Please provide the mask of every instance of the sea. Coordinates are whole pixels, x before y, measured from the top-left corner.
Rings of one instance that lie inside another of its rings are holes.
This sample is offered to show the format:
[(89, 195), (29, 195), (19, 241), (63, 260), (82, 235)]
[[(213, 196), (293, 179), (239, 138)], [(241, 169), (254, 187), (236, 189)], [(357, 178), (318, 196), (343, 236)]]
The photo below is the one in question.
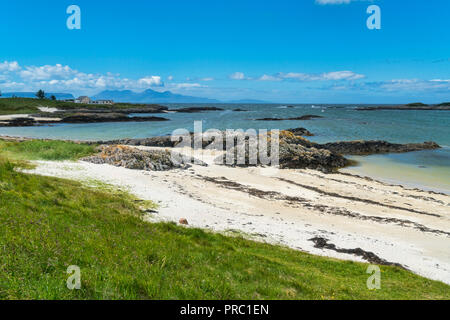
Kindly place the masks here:
[[(442, 149), (396, 154), (387, 154), (364, 156), (350, 156), (359, 164), (342, 170), (352, 173), (370, 177), (390, 183), (450, 194), (450, 111), (440, 110), (392, 110), (358, 111), (357, 108), (370, 105), (302, 104), (163, 104), (171, 109), (199, 106), (218, 107), (224, 111), (208, 111), (200, 113), (182, 113), (148, 114), (148, 116), (160, 116), (171, 120), (163, 122), (140, 122), (77, 124), (60, 124), (35, 127), (0, 127), (0, 135), (77, 140), (107, 140), (123, 138), (141, 138), (171, 134), (174, 130), (182, 128), (192, 131), (194, 127), (194, 121), (202, 121), (203, 130), (212, 129), (283, 129), (304, 127), (314, 134), (309, 140), (319, 143), (352, 140), (385, 140), (396, 143), (407, 143), (433, 141), (441, 145)], [(259, 121), (253, 120), (260, 118), (291, 118), (309, 114), (324, 117), (310, 120)], [(131, 116), (146, 116), (146, 114), (136, 114)], [(238, 112), (234, 109), (242, 109), (247, 111)]]

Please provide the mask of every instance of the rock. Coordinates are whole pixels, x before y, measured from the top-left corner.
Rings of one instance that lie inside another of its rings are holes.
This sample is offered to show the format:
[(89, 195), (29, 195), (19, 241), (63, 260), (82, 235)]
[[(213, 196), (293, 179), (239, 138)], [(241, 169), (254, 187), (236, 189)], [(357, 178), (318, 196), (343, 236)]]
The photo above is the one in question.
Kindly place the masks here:
[(21, 117), (19, 118), (14, 118), (6, 121), (2, 121), (0, 125), (0, 126), (9, 127), (22, 127), (33, 126), (37, 124), (37, 123), (33, 118)]
[(341, 154), (356, 155), (363, 155), (387, 153), (399, 153), (415, 151), (437, 149), (441, 147), (435, 142), (414, 143), (404, 144), (398, 144), (390, 143), (386, 141), (372, 141), (358, 140), (356, 141), (345, 141), (322, 144), (317, 146), (318, 148), (325, 149)]
[(86, 123), (109, 122), (133, 122), (156, 121), (169, 121), (168, 119), (159, 117), (128, 117), (127, 115), (120, 113), (78, 113), (62, 117), (61, 123)]
[(249, 110), (243, 110), (245, 109), (236, 108), (238, 109), (234, 109), (233, 111), (238, 112), (246, 112)]
[(253, 120), (260, 121), (277, 121), (294, 120), (310, 120), (316, 118), (323, 118), (322, 116), (314, 115), (303, 115), (303, 116), (287, 118), (265, 118), (255, 119)]
[[(313, 147), (316, 145), (301, 137), (295, 136), (291, 132), (283, 131), (280, 132), (279, 155), (278, 161), (280, 169), (290, 168), (291, 169), (304, 169), (306, 168), (319, 170), (327, 173), (346, 166), (352, 163), (342, 156), (329, 150), (320, 149)], [(232, 166), (239, 166), (244, 167), (261, 165), (262, 161), (259, 157), (259, 148), (257, 157), (250, 162), (249, 141), (246, 139), (244, 148), (236, 146), (223, 155), (216, 158), (214, 163)], [(267, 156), (270, 160), (271, 154), (270, 143), (269, 142)]]
[(404, 105), (379, 106), (375, 106), (365, 107), (356, 108), (357, 111), (366, 111), (387, 110), (450, 110), (450, 103), (443, 103), (435, 105), (427, 105), (419, 102), (417, 103), (412, 103)]
[[(99, 154), (84, 158), (81, 160), (97, 164), (108, 164), (120, 167), (124, 167), (130, 169), (150, 171), (165, 171), (177, 168), (181, 168), (185, 169), (190, 167), (190, 163), (194, 163), (205, 166), (207, 165), (199, 160), (176, 153), (172, 154), (169, 150), (156, 150), (146, 151), (120, 145), (113, 146), (99, 146)], [(176, 155), (177, 161), (171, 156)]]
[(304, 128), (299, 127), (299, 128), (286, 129), (285, 131), (292, 132), (294, 135), (299, 136), (314, 136), (314, 134), (313, 134), (306, 129)]
[(147, 105), (141, 104), (132, 105), (128, 108), (119, 108), (112, 106), (108, 106), (108, 108), (90, 108), (68, 109), (60, 110), (52, 114), (64, 115), (62, 114), (84, 113), (102, 113), (100, 114), (115, 113), (129, 114), (136, 113), (165, 113), (168, 111), (168, 107), (163, 106), (155, 104), (149, 104)]
[(96, 144), (107, 145), (125, 145), (138, 146), (161, 147), (173, 147), (179, 142), (172, 141), (171, 136), (162, 136), (160, 137), (156, 137), (137, 139), (123, 139), (107, 141), (97, 141)]
[(186, 218), (182, 218), (179, 220), (179, 224), (186, 225), (188, 225), (189, 224), (187, 219)]
[[(323, 144), (314, 143), (305, 138), (297, 134), (303, 134), (307, 135), (308, 131), (304, 128), (288, 129), (280, 131), (279, 158), (279, 167), (298, 169), (307, 168), (320, 170), (324, 172), (332, 172), (339, 168), (347, 166), (354, 162), (345, 158), (341, 155), (349, 154), (356, 155), (363, 155), (394, 152), (406, 152), (441, 148), (438, 144), (431, 142), (403, 144), (396, 144), (385, 141), (351, 141), (335, 142)], [(237, 137), (243, 133), (235, 132), (233, 147), (222, 155), (216, 158), (215, 162), (219, 164), (248, 167), (262, 165), (261, 159), (256, 159), (256, 163), (250, 163), (249, 154), (249, 136)], [(170, 136), (169, 136), (142, 139), (125, 139), (107, 142), (104, 144), (120, 144), (150, 146), (169, 147), (174, 147), (180, 142), (176, 141), (172, 141)], [(205, 148), (212, 143), (213, 138), (205, 135), (201, 146)], [(226, 133), (222, 131), (223, 146), (221, 150), (226, 151)], [(242, 152), (240, 160), (244, 159), (243, 163), (238, 163), (238, 152)], [(237, 147), (239, 143), (245, 143), (244, 149)], [(192, 160), (187, 160), (184, 165), (186, 167)], [(226, 164), (227, 155), (231, 161)], [(270, 149), (268, 155), (270, 158)]]
[(221, 111), (225, 110), (220, 108), (214, 107), (190, 107), (188, 108), (172, 109), (168, 111), (170, 111), (180, 113), (196, 113), (206, 111)]
[(342, 156), (329, 150), (319, 149), (312, 147), (307, 147), (300, 145), (289, 144), (284, 142), (280, 142), (279, 155), (279, 164), (281, 169), (287, 168), (294, 169), (301, 169), (306, 168), (319, 170), (326, 173), (334, 171), (339, 168), (349, 165), (351, 162)]
[(129, 114), (134, 113), (164, 113), (168, 111), (168, 107), (157, 105), (145, 105), (141, 107), (122, 109), (115, 111), (117, 112)]

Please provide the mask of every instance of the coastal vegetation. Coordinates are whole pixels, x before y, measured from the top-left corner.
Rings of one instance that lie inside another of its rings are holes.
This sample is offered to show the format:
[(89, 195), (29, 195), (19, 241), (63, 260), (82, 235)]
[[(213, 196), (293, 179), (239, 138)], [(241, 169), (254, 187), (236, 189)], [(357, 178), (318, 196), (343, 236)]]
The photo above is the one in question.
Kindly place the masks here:
[(78, 143), (53, 140), (29, 140), (20, 142), (16, 141), (6, 141), (0, 139), (0, 154), (4, 157), (6, 157), (12, 160), (74, 160), (94, 154), (95, 145), (80, 144)]
[(48, 99), (20, 98), (0, 98), (0, 115), (19, 114), (38, 114), (43, 113), (39, 108), (45, 107), (48, 108), (53, 108), (64, 111), (83, 109), (92, 110), (109, 110), (114, 111), (135, 108), (143, 108), (154, 107), (155, 105), (134, 104), (124, 103), (117, 103), (113, 105), (101, 105), (85, 104)]
[[(382, 286), (380, 290), (369, 290), (366, 285), (368, 264), (325, 258), (278, 246), (250, 241), (240, 236), (232, 237), (196, 229), (178, 226), (173, 223), (150, 223), (143, 220), (145, 211), (156, 206), (147, 203), (144, 209), (142, 202), (123, 191), (89, 187), (72, 181), (22, 173), (21, 169), (27, 164), (21, 160), (63, 160), (80, 158), (91, 152), (93, 146), (65, 142), (39, 141), (10, 142), (0, 140), (0, 262), (0, 299), (450, 299), (450, 287), (442, 283), (423, 278), (399, 267), (382, 266)], [(82, 289), (73, 291), (66, 288), (67, 268), (74, 264), (81, 268)], [(52, 155), (51, 149), (59, 150)]]

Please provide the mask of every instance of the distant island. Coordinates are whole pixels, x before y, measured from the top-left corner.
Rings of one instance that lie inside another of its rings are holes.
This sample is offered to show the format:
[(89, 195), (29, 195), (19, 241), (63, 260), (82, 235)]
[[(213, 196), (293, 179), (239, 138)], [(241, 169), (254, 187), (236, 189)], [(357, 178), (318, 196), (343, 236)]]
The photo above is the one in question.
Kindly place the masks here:
[(156, 91), (151, 89), (148, 89), (142, 92), (136, 92), (129, 90), (109, 90), (103, 91), (92, 97), (97, 100), (113, 100), (117, 102), (140, 103), (219, 103), (220, 101), (213, 99), (204, 98), (200, 97), (188, 96), (173, 93), (169, 91), (161, 92)]
[[(259, 104), (272, 103), (266, 101), (251, 99), (230, 100), (224, 101), (214, 99), (176, 94), (170, 91), (159, 92), (151, 89), (148, 89), (142, 92), (136, 92), (129, 90), (105, 90), (91, 97), (91, 100), (96, 101), (112, 101), (120, 103), (142, 103), (146, 104), (157, 103), (214, 103), (255, 104)], [(36, 92), (8, 92), (6, 93), (0, 94), (0, 98), (36, 98)], [(69, 102), (76, 99), (73, 94), (67, 93), (45, 93), (45, 98), (49, 99), (54, 96), (57, 100), (65, 100)]]
[(418, 102), (416, 103), (412, 103), (404, 105), (394, 105), (363, 107), (357, 108), (356, 110), (360, 111), (364, 111), (387, 110), (450, 110), (450, 102), (446, 102), (434, 105), (429, 105), (422, 103)]

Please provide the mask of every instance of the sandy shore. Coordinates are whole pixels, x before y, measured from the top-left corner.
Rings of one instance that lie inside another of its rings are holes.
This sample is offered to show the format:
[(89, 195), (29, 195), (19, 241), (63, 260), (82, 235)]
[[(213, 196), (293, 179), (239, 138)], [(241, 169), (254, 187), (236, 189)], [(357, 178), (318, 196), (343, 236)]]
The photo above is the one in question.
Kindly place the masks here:
[[(233, 168), (211, 164), (212, 156), (207, 155), (201, 159), (210, 165), (206, 167), (194, 165), (190, 169), (158, 172), (149, 172), (83, 162), (51, 162), (39, 161), (36, 168), (26, 172), (85, 181), (98, 180), (127, 190), (142, 199), (154, 201), (160, 205), (157, 213), (149, 213), (148, 219), (152, 221), (177, 221), (181, 218), (186, 218), (191, 226), (222, 232), (240, 232), (256, 240), (280, 244), (315, 254), (344, 259), (367, 262), (368, 257), (357, 253), (371, 252), (385, 263), (395, 263), (423, 276), (450, 284), (450, 196), (431, 192), (409, 189), (347, 174), (326, 174), (312, 170), (275, 170), (271, 168)], [(334, 249), (328, 246), (319, 248), (311, 238), (322, 238), (335, 245)]]

